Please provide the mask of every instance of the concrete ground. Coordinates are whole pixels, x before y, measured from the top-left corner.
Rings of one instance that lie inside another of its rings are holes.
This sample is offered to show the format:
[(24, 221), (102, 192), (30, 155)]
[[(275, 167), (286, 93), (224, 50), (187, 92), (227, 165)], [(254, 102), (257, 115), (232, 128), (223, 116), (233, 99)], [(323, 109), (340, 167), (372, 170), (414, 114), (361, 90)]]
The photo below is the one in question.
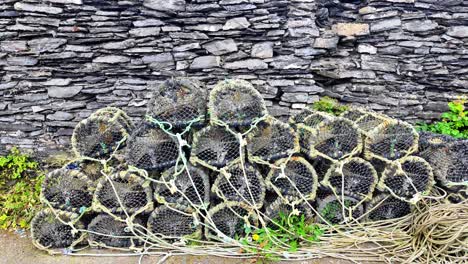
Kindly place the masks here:
[[(20, 234), (9, 232), (0, 232), (0, 263), (3, 264), (88, 264), (138, 264), (138, 257), (101, 257), (51, 256), (35, 248), (31, 241), (30, 237), (26, 234)], [(184, 264), (188, 263), (211, 264), (227, 264), (250, 263), (255, 263), (255, 260), (237, 260), (208, 256), (179, 256), (166, 259), (165, 263), (172, 264)], [(302, 263), (325, 264), (347, 264), (352, 262), (328, 258), (323, 259), (299, 262), (287, 262), (290, 263)], [(157, 263), (161, 259), (155, 256), (143, 258), (142, 264)], [(105, 253), (110, 254), (119, 252), (107, 250), (87, 250), (82, 253)]]

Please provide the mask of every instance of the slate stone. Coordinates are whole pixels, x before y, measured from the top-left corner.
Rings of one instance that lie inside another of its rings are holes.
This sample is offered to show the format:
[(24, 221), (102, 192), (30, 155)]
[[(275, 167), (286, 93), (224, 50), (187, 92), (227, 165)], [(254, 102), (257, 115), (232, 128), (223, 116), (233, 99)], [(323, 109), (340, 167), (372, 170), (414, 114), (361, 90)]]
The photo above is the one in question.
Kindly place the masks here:
[(369, 33), (369, 26), (368, 24), (360, 23), (337, 23), (332, 26), (332, 29), (337, 35), (342, 36), (355, 36), (368, 35)]
[(226, 22), (222, 28), (224, 30), (232, 30), (243, 29), (247, 28), (252, 24), (244, 17), (236, 17), (238, 18), (233, 18), (226, 21)]
[(242, 69), (257, 70), (266, 69), (268, 68), (268, 64), (263, 61), (259, 59), (248, 59), (246, 60), (238, 61), (227, 63), (225, 63), (223, 67), (226, 69)]
[(94, 59), (93, 58), (93, 62), (98, 63), (116, 64), (121, 63), (129, 62), (130, 60), (130, 58), (124, 56), (114, 55), (108, 55), (106, 56), (101, 56)]
[(46, 5), (39, 4), (35, 5), (21, 2), (17, 2), (16, 4), (15, 2), (14, 8), (17, 10), (29, 12), (34, 12), (52, 14), (58, 14), (63, 12), (63, 9), (58, 7), (54, 7)]
[(451, 26), (447, 31), (447, 35), (458, 38), (467, 38), (468, 36), (468, 26)]
[(143, 6), (147, 7), (147, 8), (159, 11), (168, 12), (170, 12), (185, 11), (186, 7), (186, 1), (184, 0), (144, 0), (143, 2)]
[(7, 52), (11, 52), (15, 53), (18, 52), (27, 51), (28, 49), (26, 43), (28, 42), (24, 41), (4, 41), (0, 42), (0, 51)]
[(313, 47), (316, 48), (334, 49), (337, 47), (339, 39), (338, 37), (332, 37), (328, 38), (316, 38)]
[(157, 36), (160, 34), (161, 30), (161, 28), (157, 27), (146, 27), (142, 28), (135, 28), (130, 30), (129, 32), (131, 36), (136, 37), (142, 37)]
[(58, 111), (52, 114), (46, 116), (48, 120), (61, 121), (68, 121), (74, 119), (74, 114), (66, 112), (60, 111)]
[(28, 56), (16, 56), (12, 57), (8, 57), (6, 61), (7, 61), (7, 64), (13, 66), (32, 66), (37, 64), (38, 62), (38, 60), (36, 58)]
[(271, 42), (264, 42), (262, 43), (258, 43), (253, 45), (251, 51), (251, 55), (252, 57), (261, 58), (272, 58), (273, 56), (273, 43)]
[(52, 98), (69, 98), (73, 97), (79, 93), (84, 88), (81, 86), (68, 86), (64, 87), (60, 86), (53, 86), (55, 87), (50, 87), (47, 89), (48, 93), (48, 96)]
[(37, 38), (39, 39), (35, 39), (28, 41), (28, 45), (31, 51), (37, 53), (50, 52), (54, 51), (66, 43), (67, 43), (67, 40), (62, 38)]
[(406, 22), (402, 25), (403, 29), (404, 29), (411, 32), (426, 32), (437, 28), (438, 27), (438, 23), (430, 20), (425, 20), (421, 21), (417, 20), (416, 21)]
[(220, 57), (218, 56), (203, 56), (195, 58), (190, 66), (191, 69), (204, 69), (218, 67), (220, 66)]
[(377, 22), (372, 23), (370, 29), (371, 32), (379, 32), (393, 29), (398, 28), (401, 26), (401, 22), (400, 18), (393, 18), (389, 19), (385, 19)]
[(43, 85), (48, 86), (66, 86), (70, 84), (71, 83), (71, 79), (67, 79), (55, 78), (54, 79), (50, 79), (43, 83)]
[(236, 44), (233, 39), (227, 39), (225, 40), (215, 41), (204, 44), (203, 46), (208, 52), (213, 54), (216, 55), (221, 55), (237, 51), (238, 49)]

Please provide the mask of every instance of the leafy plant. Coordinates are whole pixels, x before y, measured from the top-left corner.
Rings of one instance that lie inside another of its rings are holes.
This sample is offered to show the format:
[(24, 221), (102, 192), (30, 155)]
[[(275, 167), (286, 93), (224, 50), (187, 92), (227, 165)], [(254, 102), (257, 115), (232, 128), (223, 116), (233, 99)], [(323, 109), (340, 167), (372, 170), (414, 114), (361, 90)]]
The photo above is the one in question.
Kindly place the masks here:
[(40, 207), (39, 196), (42, 182), (45, 174), (39, 168), (39, 164), (27, 155), (22, 153), (16, 148), (12, 148), (6, 156), (0, 156), (0, 229), (29, 228), (29, 223), (34, 215)]
[(320, 99), (320, 100), (313, 103), (314, 104), (310, 107), (313, 109), (317, 111), (325, 112), (336, 116), (348, 110), (348, 106), (339, 103), (336, 99), (326, 96), (321, 98)]
[(422, 123), (418, 124), (417, 129), (421, 131), (429, 131), (435, 133), (448, 135), (457, 138), (468, 138), (468, 112), (465, 107), (466, 100), (458, 100), (447, 103), (450, 111), (446, 112), (441, 115), (442, 120), (432, 124)]

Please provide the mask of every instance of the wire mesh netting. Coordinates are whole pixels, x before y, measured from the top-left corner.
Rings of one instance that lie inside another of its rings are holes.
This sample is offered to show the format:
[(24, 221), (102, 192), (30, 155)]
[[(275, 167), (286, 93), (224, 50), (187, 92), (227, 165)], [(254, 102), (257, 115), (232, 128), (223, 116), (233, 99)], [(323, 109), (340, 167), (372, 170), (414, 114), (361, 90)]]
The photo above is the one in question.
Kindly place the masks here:
[(163, 83), (151, 93), (151, 99), (148, 103), (147, 115), (161, 123), (175, 129), (181, 129), (191, 125), (195, 126), (200, 125), (204, 122), (206, 114), (207, 102), (206, 104), (207, 95), (205, 86), (193, 79), (181, 78), (175, 78), (166, 81)]
[(225, 128), (220, 126), (208, 126), (199, 131), (194, 134), (191, 155), (191, 159), (192, 163), (198, 164), (214, 170), (224, 167), (239, 160), (240, 156), (240, 144), (239, 139)]
[(308, 108), (304, 108), (298, 113), (292, 116), (288, 119), (288, 123), (293, 127), (298, 124), (303, 123), (305, 118), (310, 115), (315, 113), (317, 112)]
[(142, 122), (136, 130), (131, 135), (127, 143), (126, 154), (126, 159), (128, 164), (146, 170), (161, 170), (173, 166), (176, 162), (179, 156), (179, 147), (176, 139), (159, 128), (147, 122)]
[(53, 171), (47, 174), (42, 184), (41, 193), (41, 198), (45, 202), (50, 204), (54, 208), (66, 211), (75, 212), (77, 213), (91, 206), (94, 190), (92, 181), (88, 179), (86, 175), (75, 170), (70, 170), (64, 168)]
[(242, 203), (246, 203), (247, 206), (260, 208), (263, 204), (265, 196), (265, 183), (263, 178), (257, 168), (250, 164), (243, 164), (239, 162), (225, 169), (220, 172), (212, 186), (212, 192), (225, 201), (229, 202), (233, 201)]
[(153, 208), (153, 204), (152, 191), (149, 183), (139, 176), (136, 172), (125, 171), (121, 171), (112, 174), (108, 177), (103, 178), (98, 182), (93, 199), (93, 206), (96, 211), (103, 211), (109, 213), (121, 213), (125, 212), (130, 213), (138, 213), (151, 211)]
[[(235, 202), (227, 202), (225, 203), (221, 203), (211, 208), (208, 212), (208, 217), (205, 218), (205, 238), (212, 240), (225, 241), (229, 238), (241, 237), (245, 237), (245, 231), (247, 226), (255, 226), (257, 219), (255, 218), (250, 210), (246, 209), (245, 205)], [(217, 227), (215, 229), (209, 228), (213, 226)]]
[[(312, 165), (303, 158), (299, 157), (292, 157), (289, 159), (284, 159), (278, 160), (275, 164), (276, 168), (271, 168), (265, 181), (266, 186), (276, 192), (281, 198), (291, 202), (305, 199), (310, 200), (314, 200), (318, 184), (318, 177)], [(280, 168), (284, 165), (284, 171)]]
[(380, 125), (386, 120), (391, 119), (383, 115), (367, 109), (354, 107), (351, 108), (339, 116), (349, 119), (355, 123), (358, 127), (360, 129), (364, 132), (368, 132), (374, 129)]
[(232, 127), (248, 127), (257, 120), (267, 115), (267, 110), (261, 94), (249, 83), (243, 80), (225, 80), (219, 82), (212, 90), (209, 96), (208, 110), (210, 114), (211, 123), (214, 124), (220, 121)]
[(69, 163), (64, 166), (65, 169), (70, 170), (77, 171), (84, 174), (87, 178), (93, 182), (93, 186), (96, 185), (97, 181), (104, 175), (100, 172), (104, 170), (104, 168), (101, 162), (97, 161), (89, 160), (81, 160), (77, 161), (74, 161)]
[(303, 201), (298, 202), (292, 204), (284, 201), (290, 201), (294, 200), (293, 196), (285, 199), (278, 198), (270, 204), (265, 208), (265, 221), (268, 227), (276, 230), (279, 226), (283, 227), (285, 223), (281, 223), (283, 219), (288, 219), (288, 217), (293, 216), (301, 217), (304, 216), (305, 221), (310, 223), (314, 221), (314, 214), (308, 205)]
[(154, 192), (156, 201), (163, 204), (167, 203), (171, 204), (188, 205), (205, 205), (209, 204), (210, 194), (210, 184), (208, 176), (202, 169), (189, 165), (187, 169), (182, 168), (182, 166), (176, 168), (175, 166), (164, 171), (161, 176), (160, 181), (154, 184)]
[[(118, 219), (108, 214), (99, 214), (93, 218), (87, 228), (88, 234), (88, 241), (90, 245), (99, 247), (122, 248), (129, 248), (141, 245), (143, 242), (136, 236), (131, 232), (126, 222), (119, 219), (125, 219), (124, 215), (119, 217)], [(137, 217), (132, 222), (137, 225), (142, 225), (144, 224), (142, 219)]]
[(202, 228), (199, 217), (192, 208), (179, 205), (161, 205), (152, 212), (148, 220), (147, 227), (149, 231), (152, 234), (163, 239), (171, 241), (178, 240), (184, 237), (189, 237), (193, 239), (200, 239), (202, 234)]
[(120, 124), (121, 124), (126, 131), (132, 131), (134, 127), (133, 123), (127, 114), (122, 110), (118, 108), (114, 107), (104, 107), (106, 108), (99, 109), (90, 116), (97, 117), (102, 117), (106, 118), (110, 120), (115, 120)]
[(290, 156), (294, 153), (299, 152), (299, 146), (298, 139), (295, 132), (288, 124), (272, 118), (268, 118), (267, 120), (258, 124), (248, 135), (246, 140), (247, 142), (247, 151), (249, 158), (249, 160), (260, 163), (266, 163)]
[(377, 183), (378, 179), (377, 171), (374, 168), (371, 163), (358, 157), (354, 157), (341, 162), (339, 162), (332, 165), (326, 174), (322, 183), (324, 186), (328, 186), (330, 188), (336, 193), (350, 195), (354, 197), (359, 197), (362, 199), (370, 199)]
[(323, 122), (327, 121), (331, 121), (334, 117), (329, 115), (325, 113), (317, 112), (312, 112), (311, 114), (305, 117), (301, 123), (297, 125), (297, 131), (298, 139), (300, 147), (300, 151), (308, 156), (310, 153), (310, 143), (313, 138), (313, 133), (316, 128)]
[(433, 172), (431, 166), (422, 158), (414, 156), (410, 156), (403, 158), (396, 162), (388, 164), (382, 174), (379, 184), (379, 189), (392, 191), (390, 192), (397, 197), (404, 198), (411, 198), (420, 193), (429, 193), (434, 183)]
[(362, 202), (352, 196), (342, 195), (337, 196), (333, 195), (329, 195), (322, 199), (318, 199), (317, 204), (318, 210), (317, 210), (321, 217), (318, 218), (320, 222), (324, 223), (337, 224), (354, 220), (359, 220), (364, 213), (364, 207)]
[(399, 218), (411, 213), (411, 205), (410, 203), (394, 197), (388, 194), (383, 193), (376, 196), (371, 200), (367, 206), (367, 219), (371, 221), (376, 221), (390, 219)]
[(68, 248), (72, 248), (82, 241), (84, 238), (84, 233), (80, 232), (74, 232), (74, 226), (77, 228), (84, 228), (83, 224), (78, 219), (78, 214), (57, 210), (45, 209), (39, 212), (38, 212), (31, 222), (31, 235), (33, 242), (38, 248), (45, 249)]

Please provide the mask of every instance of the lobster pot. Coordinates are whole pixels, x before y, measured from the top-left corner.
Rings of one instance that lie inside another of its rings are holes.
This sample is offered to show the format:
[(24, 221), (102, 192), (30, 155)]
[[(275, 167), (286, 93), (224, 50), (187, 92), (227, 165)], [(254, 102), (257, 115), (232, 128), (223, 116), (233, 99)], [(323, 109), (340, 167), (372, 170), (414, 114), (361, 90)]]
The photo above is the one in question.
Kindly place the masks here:
[(319, 200), (318, 201), (318, 212), (322, 218), (318, 217), (319, 222), (326, 223), (323, 219), (325, 219), (328, 223), (333, 224), (337, 224), (345, 222), (349, 222), (351, 218), (352, 219), (357, 220), (362, 216), (364, 212), (364, 208), (361, 202), (357, 199), (351, 196), (341, 195), (337, 196), (333, 195), (329, 195), (324, 198)]
[(170, 128), (179, 129), (183, 129), (189, 126), (198, 126), (203, 124), (205, 120), (207, 106), (206, 101), (207, 96), (205, 87), (197, 81), (184, 78), (177, 78), (168, 80), (163, 83), (151, 93), (151, 98), (148, 104), (147, 115), (159, 122), (164, 122), (169, 124)]
[(415, 129), (408, 123), (401, 121), (389, 119), (368, 133), (365, 142), (365, 148), (364, 152), (366, 159), (370, 160), (376, 158), (374, 159), (382, 160), (386, 162), (394, 161), (407, 156), (417, 151), (418, 147), (418, 140), (419, 136)]
[(74, 161), (67, 164), (63, 167), (67, 170), (75, 171), (84, 174), (89, 180), (93, 182), (94, 187), (97, 182), (103, 175), (101, 172), (104, 168), (102, 164), (100, 162), (92, 160), (80, 160), (78, 161)]
[(221, 203), (209, 210), (206, 218), (205, 219), (205, 238), (212, 240), (225, 241), (226, 238), (234, 239), (236, 237), (241, 237), (245, 236), (245, 226), (250, 225), (255, 225), (256, 218), (251, 213), (244, 205), (236, 202), (227, 202), (225, 203)]
[(297, 126), (297, 131), (300, 148), (301, 152), (307, 155), (310, 151), (310, 142), (309, 138), (313, 135), (312, 131), (316, 128), (323, 122), (332, 120), (334, 117), (325, 113), (319, 112), (315, 112), (304, 118), (303, 122)]
[(370, 199), (377, 183), (378, 179), (378, 175), (372, 164), (358, 157), (354, 157), (344, 161), (333, 164), (328, 171), (322, 183), (325, 186), (327, 186), (332, 189), (335, 193), (340, 194), (350, 195), (354, 197), (361, 197), (364, 199)]
[[(293, 204), (285, 202), (282, 198), (278, 198), (266, 207), (265, 212), (265, 216), (266, 216), (265, 220), (267, 227), (274, 229), (278, 229), (281, 225), (281, 219), (285, 217), (300, 217), (304, 216), (305, 222), (312, 222), (314, 215), (308, 204), (304, 202), (298, 203)], [(292, 197), (285, 200), (292, 200)]]
[(367, 206), (367, 219), (371, 221), (376, 221), (390, 219), (398, 218), (402, 217), (411, 213), (411, 206), (409, 202), (403, 201), (388, 194), (383, 193), (376, 196), (371, 200)]
[(108, 178), (104, 177), (98, 182), (93, 199), (93, 205), (96, 211), (103, 211), (109, 213), (123, 213), (124, 209), (128, 213), (134, 213), (147, 212), (153, 210), (152, 192), (151, 188), (147, 182), (136, 173), (128, 171), (122, 171), (111, 174)]
[(208, 126), (199, 131), (194, 134), (190, 161), (195, 164), (199, 164), (205, 167), (215, 170), (219, 169), (239, 160), (240, 156), (240, 143), (238, 138), (223, 127), (215, 126)]
[(316, 172), (318, 179), (319, 184), (324, 178), (326, 174), (330, 168), (334, 163), (334, 162), (328, 159), (318, 156), (315, 158), (310, 160), (311, 165), (313, 166)]
[(96, 159), (109, 159), (115, 151), (124, 146), (126, 139), (131, 131), (127, 130), (124, 125), (121, 124), (118, 119), (113, 118), (109, 118), (106, 116), (94, 116), (92, 115), (78, 123), (73, 132), (71, 140), (73, 151), (77, 157), (86, 157)]
[(202, 225), (200, 224), (200, 220), (198, 216), (192, 208), (179, 205), (163, 205), (156, 208), (151, 214), (147, 222), (148, 231), (153, 235), (169, 240), (176, 240), (182, 238), (200, 239), (202, 234)]
[[(137, 238), (128, 228), (126, 222), (118, 220), (112, 216), (107, 214), (99, 214), (91, 221), (87, 228), (88, 232), (88, 241), (90, 245), (98, 246), (102, 247), (119, 248), (128, 248), (143, 244), (142, 241)], [(136, 225), (143, 225), (143, 221), (139, 218), (135, 218), (133, 222)], [(125, 219), (125, 216), (122, 216), (121, 219)], [(133, 227), (136, 229), (139, 227)]]
[[(275, 164), (276, 168), (272, 168), (265, 180), (266, 185), (269, 189), (273, 190), (283, 199), (292, 202), (305, 199), (309, 200), (313, 200), (315, 197), (318, 184), (318, 177), (312, 165), (303, 158), (299, 157), (292, 157), (289, 161), (285, 159), (278, 160)], [(282, 170), (278, 168), (283, 165), (284, 167), (284, 175), (282, 175)]]
[(36, 214), (36, 215), (31, 222), (31, 234), (34, 245), (40, 249), (47, 250), (65, 248), (71, 248), (81, 242), (85, 235), (81, 232), (74, 233), (71, 225), (78, 229), (83, 229), (84, 227), (82, 223), (78, 220), (78, 214), (58, 210), (44, 209)]
[(212, 187), (212, 192), (225, 201), (231, 202), (232, 201), (243, 203), (252, 207), (261, 208), (263, 204), (265, 196), (265, 183), (259, 171), (250, 164), (245, 164), (244, 169), (240, 163), (237, 163), (232, 166), (222, 170), (216, 179)]
[(303, 138), (304, 142), (301, 144), (308, 146), (309, 150), (308, 157), (315, 157), (318, 155), (334, 161), (342, 159), (351, 155), (357, 155), (361, 152), (362, 146), (362, 138), (358, 128), (351, 120), (338, 117), (321, 123), (318, 127), (314, 128), (303, 127), (307, 132), (308, 135)]
[[(154, 184), (154, 192), (156, 200), (160, 203), (187, 205), (188, 206), (193, 204), (198, 205), (208, 204), (210, 196), (210, 184), (208, 176), (204, 171), (198, 168), (189, 165), (185, 169), (173, 167), (163, 172), (160, 181)], [(181, 174), (176, 174), (176, 171), (179, 171), (182, 170)]]
[(433, 173), (431, 166), (422, 158), (414, 156), (408, 156), (408, 157), (401, 159), (397, 162), (388, 164), (382, 174), (379, 184), (379, 190), (385, 190), (389, 189), (396, 197), (405, 198), (411, 198), (418, 193), (429, 192), (434, 184)]
[(131, 165), (141, 169), (158, 171), (173, 166), (176, 162), (179, 155), (179, 146), (176, 138), (172, 137), (159, 128), (153, 126), (145, 122), (144, 122), (131, 135), (128, 141), (128, 146), (126, 150), (126, 159), (129, 165)]
[(288, 123), (292, 126), (294, 126), (303, 123), (305, 118), (317, 112), (308, 108), (304, 108), (298, 113), (294, 115), (289, 118)]
[(118, 108), (114, 107), (106, 107), (98, 110), (91, 115), (91, 116), (96, 117), (102, 117), (107, 118), (111, 120), (115, 120), (124, 127), (124, 129), (130, 132), (134, 129), (134, 127), (133, 123), (127, 114), (122, 110)]
[(350, 107), (348, 110), (340, 114), (339, 116), (350, 120), (354, 122), (366, 114), (364, 112), (363, 114), (362, 108), (356, 107)]
[(41, 199), (50, 204), (53, 208), (71, 212), (79, 213), (82, 210), (91, 206), (94, 189), (93, 182), (86, 177), (86, 175), (75, 170), (69, 170), (62, 168), (53, 171), (47, 174), (42, 184), (41, 193)]
[(447, 167), (447, 173), (445, 174), (440, 173), (439, 179), (444, 185), (448, 187), (460, 185), (466, 187), (468, 183), (468, 140), (461, 141), (456, 141), (451, 144), (449, 151), (451, 154), (451, 160), (445, 160), (443, 164)]
[(297, 136), (293, 129), (287, 124), (270, 117), (264, 122), (259, 123), (255, 129), (248, 134), (247, 139), (247, 148), (249, 160), (252, 161), (262, 163), (269, 162), (273, 162), (276, 160), (287, 157), (294, 153), (299, 152), (299, 145)]
[(353, 108), (340, 115), (343, 117), (349, 119), (355, 123), (358, 127), (360, 129), (364, 132), (368, 132), (372, 130), (381, 124), (385, 121), (391, 119), (383, 115), (367, 109), (361, 108)]
[(265, 103), (260, 93), (247, 81), (235, 79), (237, 80), (226, 80), (218, 82), (209, 95), (208, 110), (210, 114), (212, 124), (219, 122), (229, 125), (231, 127), (248, 127), (260, 118), (265, 117), (268, 113)]

